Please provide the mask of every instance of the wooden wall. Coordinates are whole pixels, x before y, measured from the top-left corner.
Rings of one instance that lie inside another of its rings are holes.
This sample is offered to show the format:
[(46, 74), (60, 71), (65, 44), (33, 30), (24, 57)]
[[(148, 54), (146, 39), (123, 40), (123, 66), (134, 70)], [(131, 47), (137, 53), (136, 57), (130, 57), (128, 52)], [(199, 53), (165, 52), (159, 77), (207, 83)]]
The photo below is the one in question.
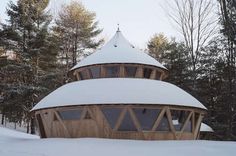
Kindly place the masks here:
[[(125, 139), (146, 140), (190, 140), (197, 139), (198, 137), (200, 125), (204, 115), (206, 112), (203, 110), (195, 108), (180, 107), (172, 106), (148, 105), (92, 105), (90, 106), (76, 106), (56, 108), (40, 110), (36, 111), (35, 113), (40, 132), (41, 137), (44, 138), (60, 137), (67, 138), (80, 138), (84, 137), (105, 138)], [(159, 109), (160, 111), (153, 124), (150, 130), (143, 130), (141, 124), (133, 110), (134, 108)], [(181, 129), (176, 130), (173, 124), (173, 118), (170, 110), (183, 110), (189, 112), (183, 124)], [(113, 128), (109, 123), (108, 120), (102, 111), (102, 109), (107, 107), (112, 108), (117, 108), (121, 109), (121, 110)], [(119, 128), (124, 120), (124, 116), (128, 112), (136, 129), (135, 131), (120, 131)], [(79, 119), (64, 119), (60, 114), (61, 110), (62, 111), (78, 110), (77, 109), (81, 110)], [(161, 122), (164, 116), (167, 118), (169, 126), (169, 130), (163, 131), (158, 131), (157, 129)], [(185, 131), (187, 125), (191, 120), (191, 131)]]

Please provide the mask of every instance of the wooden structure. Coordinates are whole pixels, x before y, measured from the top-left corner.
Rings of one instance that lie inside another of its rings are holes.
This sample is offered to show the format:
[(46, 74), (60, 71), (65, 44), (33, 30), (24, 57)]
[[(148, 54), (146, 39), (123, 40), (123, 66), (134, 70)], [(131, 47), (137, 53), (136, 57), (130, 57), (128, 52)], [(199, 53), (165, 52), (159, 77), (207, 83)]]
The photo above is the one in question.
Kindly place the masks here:
[(199, 134), (198, 139), (203, 140), (212, 140), (213, 137), (214, 139), (214, 130), (208, 125), (204, 123), (201, 123), (200, 130)]
[(41, 138), (52, 137), (66, 137), (70, 138), (89, 137), (125, 139), (159, 140), (192, 139), (196, 139), (199, 131), (199, 126), (203, 117), (203, 113), (199, 110), (187, 108), (149, 105), (95, 105), (91, 106), (75, 106), (63, 108), (44, 109), (36, 112), (36, 116), (40, 129)]
[(200, 126), (203, 118), (206, 112), (206, 108), (198, 101), (193, 97), (181, 89), (171, 84), (161, 81), (168, 76), (168, 70), (157, 61), (146, 54), (137, 50), (125, 40), (120, 31), (117, 31), (116, 35), (102, 49), (87, 57), (72, 68), (69, 74), (75, 81), (59, 88), (40, 101), (32, 110), (34, 112), (38, 125), (41, 137), (43, 138), (54, 137), (79, 138), (86, 137), (127, 139), (150, 140), (173, 140), (196, 139), (198, 138)]

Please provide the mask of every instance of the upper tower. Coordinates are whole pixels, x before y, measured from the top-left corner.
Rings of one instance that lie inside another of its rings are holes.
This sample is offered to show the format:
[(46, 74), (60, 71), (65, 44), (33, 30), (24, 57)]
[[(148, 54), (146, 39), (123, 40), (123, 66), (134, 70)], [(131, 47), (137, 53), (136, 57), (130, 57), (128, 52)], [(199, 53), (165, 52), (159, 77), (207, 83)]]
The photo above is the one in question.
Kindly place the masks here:
[(168, 72), (166, 68), (155, 59), (143, 52), (137, 49), (126, 40), (119, 29), (118, 29), (112, 39), (103, 47), (99, 50), (82, 60), (76, 65), (71, 69), (70, 73), (74, 79), (79, 80), (92, 79), (99, 78), (122, 77), (143, 78), (161, 80), (167, 77)]

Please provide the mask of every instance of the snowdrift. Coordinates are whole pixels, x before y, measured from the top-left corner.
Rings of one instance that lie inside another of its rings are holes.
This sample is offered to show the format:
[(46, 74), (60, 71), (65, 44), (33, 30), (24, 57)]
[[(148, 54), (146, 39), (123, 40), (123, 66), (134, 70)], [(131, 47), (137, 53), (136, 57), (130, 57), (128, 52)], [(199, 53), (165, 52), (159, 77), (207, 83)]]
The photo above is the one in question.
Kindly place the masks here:
[(139, 141), (123, 140), (101, 139), (83, 138), (85, 139), (63, 139), (59, 138), (49, 139), (39, 139), (39, 137), (15, 131), (0, 127), (0, 156), (79, 156), (122, 156), (236, 156), (236, 142), (204, 141)]

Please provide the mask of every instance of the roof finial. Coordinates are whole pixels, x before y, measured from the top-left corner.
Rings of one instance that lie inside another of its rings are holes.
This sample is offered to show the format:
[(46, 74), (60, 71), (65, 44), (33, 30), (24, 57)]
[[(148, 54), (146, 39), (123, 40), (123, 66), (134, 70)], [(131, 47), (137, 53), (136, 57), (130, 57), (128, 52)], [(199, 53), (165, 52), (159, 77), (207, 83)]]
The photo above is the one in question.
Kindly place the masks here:
[(120, 32), (119, 26), (119, 22), (117, 25), (117, 32)]

